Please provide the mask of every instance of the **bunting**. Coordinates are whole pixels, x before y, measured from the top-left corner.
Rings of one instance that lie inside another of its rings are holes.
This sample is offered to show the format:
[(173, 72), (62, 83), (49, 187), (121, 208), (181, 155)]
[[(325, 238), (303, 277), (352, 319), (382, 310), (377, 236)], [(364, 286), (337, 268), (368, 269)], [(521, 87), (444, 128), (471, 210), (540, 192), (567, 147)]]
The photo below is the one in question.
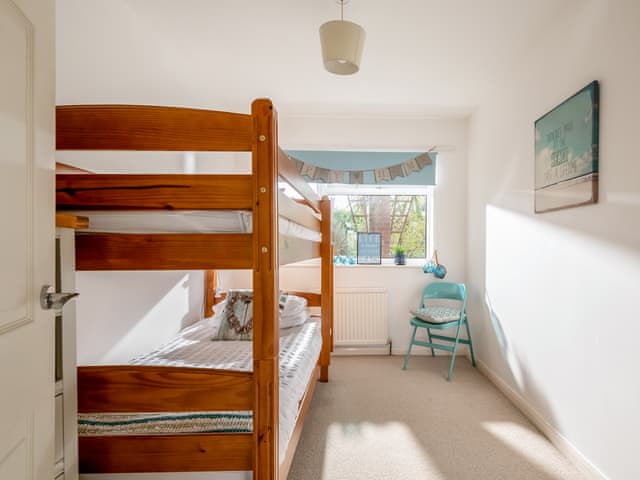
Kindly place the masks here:
[(353, 170), (355, 171), (349, 171), (349, 183), (354, 184), (362, 184), (364, 181), (364, 171), (357, 171)]
[(329, 170), (329, 183), (344, 183), (344, 177), (345, 173), (344, 170)]
[(296, 158), (290, 157), (296, 166), (300, 174), (312, 181), (327, 183), (339, 183), (360, 184), (364, 184), (364, 174), (369, 171), (373, 174), (376, 183), (390, 182), (399, 177), (406, 177), (416, 172), (419, 172), (433, 163), (432, 159), (428, 151), (398, 164), (367, 170), (336, 170), (317, 167)]

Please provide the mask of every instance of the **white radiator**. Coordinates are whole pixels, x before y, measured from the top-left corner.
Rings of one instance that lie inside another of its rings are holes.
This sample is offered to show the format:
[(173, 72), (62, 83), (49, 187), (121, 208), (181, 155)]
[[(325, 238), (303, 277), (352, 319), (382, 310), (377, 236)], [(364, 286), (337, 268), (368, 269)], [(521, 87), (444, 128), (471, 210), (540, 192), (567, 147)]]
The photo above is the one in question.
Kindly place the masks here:
[(335, 290), (334, 331), (334, 346), (363, 346), (386, 345), (388, 341), (388, 296), (385, 288), (344, 288)]

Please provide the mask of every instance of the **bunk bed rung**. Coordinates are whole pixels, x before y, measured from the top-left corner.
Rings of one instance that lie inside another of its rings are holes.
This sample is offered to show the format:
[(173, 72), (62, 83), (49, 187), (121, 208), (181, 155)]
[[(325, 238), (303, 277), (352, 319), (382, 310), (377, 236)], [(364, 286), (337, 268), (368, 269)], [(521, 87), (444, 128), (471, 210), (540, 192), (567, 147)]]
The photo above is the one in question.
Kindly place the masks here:
[(252, 447), (253, 441), (251, 433), (220, 433), (216, 434), (194, 434), (130, 436), (91, 436), (79, 438), (80, 473), (119, 473), (160, 472), (225, 471), (235, 471), (252, 470)]
[(251, 234), (143, 234), (89, 233), (76, 235), (76, 270), (92, 271), (109, 270), (191, 270), (214, 269), (253, 269), (253, 240)]
[(61, 150), (135, 150), (158, 151), (251, 151), (253, 126), (251, 115), (195, 109), (154, 106), (122, 105), (73, 105), (71, 106), (58, 106), (56, 110), (56, 149)]
[(58, 209), (133, 210), (155, 209), (168, 210), (250, 210), (252, 206), (252, 179), (250, 175), (186, 175), (163, 174), (159, 175), (121, 174), (100, 174), (86, 175), (69, 174), (56, 176), (56, 204)]
[(78, 368), (78, 412), (86, 413), (168, 412), (210, 411), (219, 410), (252, 410), (253, 373), (200, 368), (121, 365), (123, 366), (94, 366)]

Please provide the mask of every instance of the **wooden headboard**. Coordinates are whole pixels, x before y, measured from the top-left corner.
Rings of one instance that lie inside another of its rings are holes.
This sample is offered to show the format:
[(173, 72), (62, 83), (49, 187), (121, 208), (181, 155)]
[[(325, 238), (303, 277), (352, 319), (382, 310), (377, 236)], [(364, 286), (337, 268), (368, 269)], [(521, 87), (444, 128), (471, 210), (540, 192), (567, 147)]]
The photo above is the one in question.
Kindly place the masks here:
[[(205, 283), (204, 287), (205, 303), (204, 315), (206, 319), (214, 315), (213, 309), (214, 305), (223, 301), (226, 296), (225, 292), (217, 295), (217, 276), (215, 270), (205, 270)], [(309, 307), (321, 307), (321, 294), (309, 292), (292, 291), (288, 291), (285, 293), (302, 297), (306, 299)]]

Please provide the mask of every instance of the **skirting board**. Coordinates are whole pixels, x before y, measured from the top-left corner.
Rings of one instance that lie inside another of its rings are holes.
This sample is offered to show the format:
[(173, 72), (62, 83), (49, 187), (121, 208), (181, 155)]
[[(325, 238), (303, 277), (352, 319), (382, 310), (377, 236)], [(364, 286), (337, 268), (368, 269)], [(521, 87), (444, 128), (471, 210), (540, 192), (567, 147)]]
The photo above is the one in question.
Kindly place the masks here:
[(332, 356), (348, 356), (371, 355), (382, 355), (386, 356), (390, 355), (390, 343), (385, 345), (363, 346), (335, 346)]
[(536, 426), (563, 455), (568, 458), (587, 479), (598, 480), (608, 480), (608, 478), (594, 465), (565, 437), (557, 430), (517, 392), (494, 372), (481, 360), (476, 357), (476, 363), (479, 370)]
[[(409, 345), (400, 346), (388, 344), (387, 345), (371, 346), (336, 346), (332, 355), (337, 356), (349, 356), (372, 355), (382, 355), (386, 356), (390, 355), (405, 356)], [(413, 346), (412, 355), (421, 356), (431, 356), (431, 352), (428, 348), (417, 346)], [(466, 346), (459, 346), (456, 355), (466, 355), (467, 350)], [(450, 352), (439, 350), (435, 350), (436, 356), (451, 356)]]

